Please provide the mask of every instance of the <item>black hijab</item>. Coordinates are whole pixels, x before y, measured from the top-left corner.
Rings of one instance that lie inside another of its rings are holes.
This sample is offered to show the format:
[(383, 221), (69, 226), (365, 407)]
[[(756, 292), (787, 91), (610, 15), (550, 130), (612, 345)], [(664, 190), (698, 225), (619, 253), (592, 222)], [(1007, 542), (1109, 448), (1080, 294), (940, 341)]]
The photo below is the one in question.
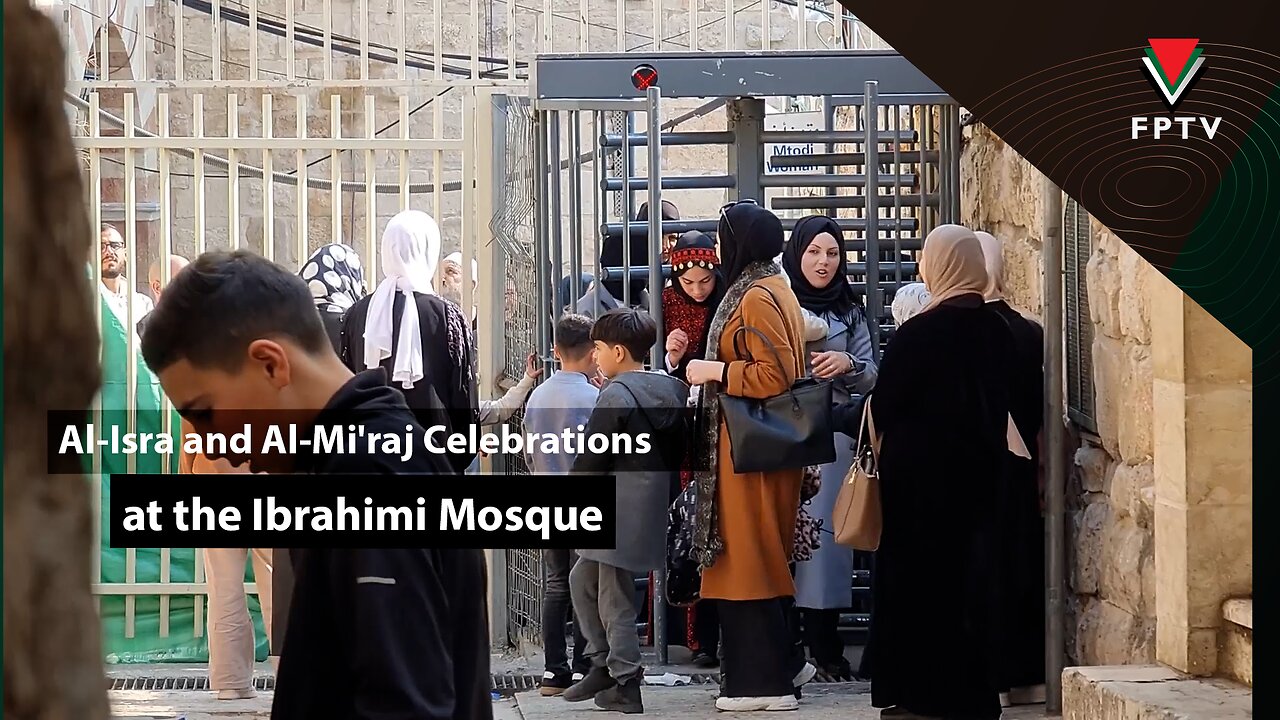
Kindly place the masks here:
[[(716, 255), (716, 243), (709, 235), (696, 231), (689, 231), (680, 236), (671, 250), (672, 274), (672, 288), (685, 302), (699, 306), (713, 308), (717, 307), (725, 292), (726, 284), (719, 268), (719, 261)], [(703, 267), (713, 273), (715, 286), (711, 294), (700, 303), (687, 294), (679, 280), (680, 276), (694, 267)]]
[(772, 260), (783, 251), (784, 235), (781, 221), (772, 212), (753, 202), (739, 202), (726, 207), (721, 214), (717, 233), (720, 245), (720, 252), (726, 288), (734, 283), (748, 266), (755, 262)]
[[(615, 267), (624, 268), (624, 239), (629, 231), (625, 228), (617, 237), (608, 237), (604, 240), (599, 265), (603, 268)], [(630, 244), (630, 268), (640, 267), (647, 268), (650, 262), (647, 236), (632, 236)], [(609, 279), (602, 283), (603, 287), (620, 305), (623, 301), (624, 285), (622, 279)], [(648, 288), (648, 275), (630, 280), (630, 303), (637, 303), (640, 295)], [(648, 203), (641, 205), (637, 213), (636, 222), (643, 222), (648, 220)], [(666, 217), (674, 211), (674, 206), (665, 201), (662, 203), (664, 220), (679, 219)]]
[[(818, 316), (830, 311), (848, 324), (852, 323), (856, 298), (847, 276), (847, 249), (841, 229), (834, 219), (823, 215), (812, 215), (797, 221), (783, 255), (782, 266), (790, 279), (792, 289), (802, 307)], [(801, 267), (801, 260), (808, 247), (819, 234), (828, 233), (834, 237), (840, 254), (840, 261), (828, 284), (821, 288), (814, 288), (805, 277)]]

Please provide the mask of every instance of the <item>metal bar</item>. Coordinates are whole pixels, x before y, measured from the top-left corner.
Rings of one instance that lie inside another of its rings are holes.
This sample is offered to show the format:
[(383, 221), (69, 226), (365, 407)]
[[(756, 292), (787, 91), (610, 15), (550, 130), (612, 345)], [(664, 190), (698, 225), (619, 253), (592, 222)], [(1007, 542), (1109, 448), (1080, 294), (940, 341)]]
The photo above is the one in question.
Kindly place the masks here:
[[(736, 199), (753, 199), (763, 202), (766, 183), (764, 160), (764, 129), (765, 105), (763, 100), (752, 98), (737, 98), (729, 103), (727, 107), (729, 126), (735, 135), (735, 142), (729, 153), (728, 170), (736, 179)], [(778, 182), (778, 187), (788, 186), (789, 183)]]
[[(552, 305), (551, 317), (553, 322), (559, 314), (559, 308), (563, 307), (558, 281), (562, 267), (563, 241), (563, 227), (561, 175), (562, 171), (559, 161), (561, 154), (561, 112), (549, 110), (548, 115), (550, 119), (548, 125), (550, 158), (549, 169), (550, 185), (545, 199), (550, 229), (549, 240), (549, 252), (550, 272), (540, 284), (547, 285), (550, 281), (549, 291), (551, 295)], [(570, 176), (569, 180), (571, 189), (575, 180)], [(575, 221), (571, 218), (571, 227)]]
[[(953, 99), (944, 93), (883, 93), (878, 96), (881, 105), (933, 105), (954, 103)], [(827, 96), (829, 101), (836, 106), (859, 106), (863, 104), (864, 100), (861, 94), (853, 95), (833, 95)]]
[[(761, 186), (765, 188), (784, 187), (861, 187), (868, 186), (868, 176), (862, 175), (808, 174), (782, 174), (763, 176), (760, 181)], [(896, 177), (901, 184), (912, 184), (915, 178), (913, 174), (892, 176), (879, 176), (879, 180), (883, 181)], [(871, 182), (875, 182), (877, 178), (873, 177)]]
[[(846, 196), (828, 195), (830, 196), (806, 197), (799, 196), (785, 197), (772, 198), (770, 205), (773, 209), (783, 210), (800, 209), (848, 209), (865, 207), (865, 198), (861, 196)], [(934, 193), (924, 197), (915, 193), (906, 193), (899, 196), (882, 196), (881, 201), (899, 200), (903, 202), (921, 206), (937, 207), (940, 200), (938, 193)]]
[(328, 162), (331, 176), (330, 209), (330, 235), (329, 242), (336, 243), (343, 242), (342, 231), (342, 224), (341, 166), (338, 148), (342, 146), (341, 109), (341, 95), (335, 93), (331, 96), (330, 113), (330, 150)]
[[(273, 173), (273, 153), (269, 150), (263, 150), (262, 157), (264, 180), (262, 185), (263, 193), (263, 221), (264, 225), (263, 246), (263, 256), (269, 260), (274, 260), (274, 239), (275, 202), (274, 197), (275, 183), (269, 179)], [(269, 94), (263, 94), (261, 98), (262, 106), (263, 137), (269, 140), (274, 139), (273, 118), (273, 96)]]
[[(814, 153), (812, 154), (776, 155), (769, 157), (771, 165), (776, 168), (802, 167), (815, 165), (822, 166), (861, 165), (865, 164), (865, 153)], [(918, 163), (923, 162), (935, 164), (939, 162), (939, 153), (935, 151), (900, 151), (901, 143), (893, 143), (895, 150), (895, 166), (904, 163)]]
[(1045, 353), (1045, 395), (1047, 399), (1044, 424), (1046, 436), (1046, 533), (1045, 544), (1047, 577), (1046, 584), (1046, 712), (1060, 714), (1062, 707), (1062, 690), (1061, 679), (1065, 657), (1065, 467), (1064, 450), (1067, 442), (1064, 423), (1063, 385), (1064, 381), (1063, 330), (1063, 290), (1062, 191), (1046, 176), (1042, 181), (1043, 213), (1043, 249), (1045, 288), (1043, 306)]
[[(377, 268), (376, 259), (377, 233), (377, 200), (373, 186), (376, 180), (375, 150), (365, 150), (365, 165), (364, 172), (366, 189), (365, 196), (365, 262), (369, 263), (368, 267)], [(365, 123), (365, 136), (371, 140), (375, 134), (376, 105), (374, 95), (366, 94), (364, 99)], [(355, 241), (353, 237), (350, 244), (355, 248)], [(464, 182), (464, 194), (469, 189)], [(463, 207), (471, 207), (464, 200)]]
[[(548, 151), (548, 111), (541, 111), (534, 109), (534, 113), (535, 197), (541, 202), (546, 202), (549, 166)], [(536, 282), (536, 322), (537, 344), (539, 348), (550, 348), (552, 334), (549, 319), (546, 283)], [(535, 215), (535, 278), (540, 273), (546, 276), (548, 238), (550, 221), (546, 213)]]
[[(723, 131), (719, 132), (667, 132), (660, 135), (661, 145), (666, 146), (705, 145), (728, 145), (734, 143), (734, 136), (732, 132)], [(607, 133), (599, 137), (601, 146), (610, 148), (622, 146), (622, 138), (620, 134), (611, 134)], [(647, 135), (638, 133), (630, 136), (629, 144), (636, 146), (646, 146), (648, 141)]]
[[(601, 250), (601, 235), (598, 231), (603, 219), (608, 217), (607, 207), (609, 196), (604, 187), (603, 179), (606, 175), (606, 149), (597, 143), (593, 150), (593, 189), (596, 193), (593, 205), (593, 222), (591, 226), (593, 253), (591, 257), (592, 266), (598, 269)], [(593, 136), (599, 138), (606, 123), (603, 111), (593, 111)], [(575, 285), (574, 294), (575, 301), (585, 295), (586, 289), (576, 287), (579, 280), (576, 276), (572, 281)]]
[(866, 174), (865, 197), (865, 235), (867, 250), (864, 254), (866, 261), (865, 275), (867, 288), (865, 301), (870, 320), (867, 324), (871, 337), (871, 346), (878, 356), (880, 330), (879, 323), (884, 312), (879, 283), (879, 223), (879, 145), (872, 140), (878, 132), (879, 124), (877, 102), (878, 82), (870, 79), (865, 85), (863, 106), (865, 123), (863, 129), (866, 135), (865, 148), (866, 162), (864, 170)]
[[(603, 280), (622, 280), (629, 277), (633, 280), (649, 277), (651, 267), (633, 267), (629, 268), (615, 267), (600, 267), (598, 276)], [(846, 261), (846, 273), (851, 277), (862, 277), (866, 275), (868, 263), (860, 261)], [(900, 265), (905, 274), (917, 274), (919, 264), (915, 262), (904, 262)], [(851, 251), (864, 251), (865, 243), (860, 241), (845, 242)], [(661, 279), (668, 279), (672, 273), (669, 265), (662, 265), (658, 268)], [(893, 286), (894, 280), (877, 279), (877, 283), (881, 286)], [(917, 240), (915, 244), (919, 246), (921, 242)]]
[[(204, 163), (203, 153), (199, 148), (195, 148), (193, 155), (194, 216), (196, 245), (196, 255), (204, 254), (206, 238), (205, 210), (206, 210)], [(186, 139), (188, 143), (204, 138), (204, 93), (196, 93), (193, 98), (192, 125), (192, 138)], [(304, 124), (305, 118), (299, 112), (299, 122)]]
[[(163, 638), (170, 635), (170, 609), (171, 593), (166, 592), (159, 596), (159, 636)], [(170, 584), (171, 570), (171, 550), (163, 547), (160, 551), (160, 585), (166, 585)], [(95, 513), (99, 508), (94, 508)]]
[[(571, 278), (569, 291), (573, 298), (556, 296), (555, 310), (558, 318), (562, 308), (576, 300), (579, 295), (573, 294), (581, 268), (581, 252), (583, 239), (582, 176), (582, 118), (581, 111), (572, 111), (570, 115), (570, 193), (569, 197), (570, 209), (570, 234), (569, 273)], [(555, 285), (556, 292), (560, 293), (559, 270), (551, 279)]]
[[(91, 591), (93, 595), (116, 596), (131, 596), (148, 595), (169, 596), (194, 594), (202, 596), (208, 594), (208, 584), (200, 580), (192, 583), (175, 583), (165, 582), (143, 583), (91, 583)], [(246, 594), (257, 594), (257, 583), (246, 582), (244, 585)], [(201, 554), (200, 549), (196, 549), (197, 557)]]
[[(232, 250), (238, 250), (240, 246), (240, 201), (239, 167), (235, 148), (229, 148), (227, 154), (228, 166), (228, 234)], [(229, 93), (227, 97), (227, 132), (229, 140), (236, 140), (239, 133), (238, 97), (236, 93)]]
[(951, 177), (951, 186), (953, 195), (952, 216), (951, 222), (958, 223), (961, 217), (960, 201), (961, 197), (960, 188), (961, 181), (960, 174), (960, 164), (962, 141), (962, 133), (959, 120), (959, 106), (950, 105), (951, 117), (951, 122), (948, 128), (948, 133), (951, 139), (950, 144), (952, 152), (952, 158), (947, 167)]
[[(898, 53), (882, 50), (800, 50), (792, 51), (704, 53), (700, 52), (664, 53), (643, 59), (658, 71), (664, 98), (757, 97), (855, 94), (874, 78), (890, 93), (946, 96), (945, 92)], [(614, 99), (635, 98), (637, 93), (629, 78), (639, 58), (633, 53), (594, 54), (542, 54), (531, 63), (537, 74), (536, 97), (566, 99)], [(724, 32), (729, 51), (736, 42), (732, 3), (726, 3)], [(802, 20), (804, 8), (798, 10)]]
[(542, 110), (596, 110), (629, 111), (643, 110), (644, 106), (643, 100), (626, 99), (600, 99), (586, 98), (564, 99), (547, 99), (539, 98), (534, 100), (534, 108)]
[[(837, 131), (825, 132), (802, 130), (784, 130), (782, 131), (764, 131), (762, 141), (769, 143), (792, 143), (831, 142), (860, 145), (868, 142), (868, 136), (860, 131)], [(908, 133), (898, 134), (887, 131), (879, 131), (875, 137), (876, 144), (914, 143), (918, 141), (917, 137)]]
[[(733, 175), (706, 175), (704, 176), (664, 176), (659, 179), (663, 190), (679, 190), (725, 188), (733, 188), (736, 182)], [(628, 191), (644, 191), (648, 189), (649, 177), (630, 177), (627, 183)], [(623, 177), (605, 179), (604, 184), (606, 190), (615, 192), (623, 190)]]
[[(216, 137), (166, 138), (139, 135), (131, 137), (77, 137), (74, 142), (78, 147), (111, 150), (146, 150), (166, 148), (172, 149), (209, 150), (280, 150), (282, 144), (279, 139), (270, 141), (262, 137)], [(373, 140), (357, 137), (341, 138), (341, 150), (368, 150), (461, 151), (461, 141), (455, 138), (413, 138), (406, 141), (394, 138), (378, 138)], [(330, 151), (335, 147), (334, 138), (319, 137), (290, 140), (292, 149)], [(246, 167), (241, 170), (256, 171), (261, 169)], [(340, 95), (335, 94), (330, 97), (340, 99)]]
[[(298, 176), (296, 208), (296, 219), (297, 262), (300, 267), (305, 261), (308, 255), (309, 232), (307, 178), (308, 172), (306, 154), (301, 148), (295, 152), (295, 163), (298, 170)], [(296, 142), (306, 138), (308, 117), (307, 98), (304, 93), (296, 96)], [(364, 259), (371, 269), (368, 280), (369, 284), (376, 284), (376, 266), (371, 263), (369, 259)]]
[[(462, 207), (469, 210), (460, 214), (460, 243), (462, 282), (462, 300), (464, 316), (469, 324), (475, 321), (477, 307), (473, 285), (479, 280), (472, 272), (475, 263), (476, 203), (475, 163), (477, 159), (475, 125), (475, 95), (473, 91), (462, 91), (462, 121), (461, 132), (464, 148), (461, 171), (463, 180)], [(374, 209), (371, 201), (369, 226), (373, 224)], [(369, 166), (372, 171), (372, 159)], [(371, 192), (368, 197), (373, 197)]]
[[(216, 82), (222, 80), (221, 66), (223, 62), (222, 57), (222, 36), (224, 29), (221, 19), (221, 10), (222, 0), (214, 0), (211, 4), (211, 39), (213, 55), (212, 62), (212, 79)], [(326, 13), (326, 28), (331, 24), (328, 20), (329, 16)], [(326, 55), (329, 49), (326, 45)]]
[[(629, 113), (624, 118), (624, 126), (626, 131), (621, 149), (621, 164), (620, 177), (625, 178), (631, 177), (633, 164), (632, 149), (627, 139), (631, 136), (631, 117)], [(632, 220), (634, 216), (631, 192), (620, 192), (621, 204), (621, 221), (630, 231)], [(629, 277), (630, 265), (630, 246), (631, 238), (630, 233), (624, 240), (623, 257), (624, 267)], [(626, 306), (630, 306), (630, 283), (624, 283), (622, 303)], [(598, 308), (598, 304), (593, 307)]]
[[(715, 233), (719, 220), (690, 220), (666, 221), (658, 220), (664, 234), (678, 234), (693, 230), (709, 233)], [(891, 219), (879, 218), (879, 225), (882, 229), (897, 228), (908, 231), (915, 231), (918, 221), (914, 218), (899, 218)], [(836, 222), (844, 231), (864, 231), (870, 226), (867, 218), (836, 218)], [(616, 238), (622, 236), (625, 230), (626, 222), (607, 223), (600, 227), (600, 231), (609, 238)], [(629, 224), (631, 237), (645, 237), (649, 231), (647, 225), (638, 225), (633, 222)], [(792, 230), (797, 222), (797, 218), (781, 218), (781, 222), (784, 230)]]
[[(174, 75), (177, 83), (183, 84), (186, 79), (185, 74), (185, 49), (184, 26), (185, 3), (175, 3), (174, 18), (174, 49), (175, 71)], [(290, 51), (289, 78), (292, 79), (292, 59), (293, 37), (289, 35), (288, 44)], [(289, 11), (289, 27), (292, 31), (292, 6), (293, 0), (286, 0)], [(104, 32), (106, 26), (104, 22)]]

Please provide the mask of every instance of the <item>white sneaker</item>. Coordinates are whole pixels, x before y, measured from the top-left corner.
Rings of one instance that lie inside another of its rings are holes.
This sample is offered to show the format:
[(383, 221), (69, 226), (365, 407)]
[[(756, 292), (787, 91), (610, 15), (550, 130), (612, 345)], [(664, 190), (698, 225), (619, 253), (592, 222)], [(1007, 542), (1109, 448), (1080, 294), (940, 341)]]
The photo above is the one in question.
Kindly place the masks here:
[(581, 681), (586, 676), (582, 673), (578, 673), (576, 672), (572, 674), (572, 681), (575, 683)]
[(217, 700), (228, 700), (251, 699), (257, 697), (256, 689), (249, 687), (248, 688), (224, 689), (217, 691)]
[(817, 669), (813, 664), (806, 662), (804, 666), (793, 679), (793, 687), (800, 687), (808, 683), (813, 680), (817, 673)]
[(793, 695), (772, 697), (720, 697), (716, 699), (715, 706), (717, 710), (725, 712), (785, 711), (793, 711), (798, 710), (799, 702)]

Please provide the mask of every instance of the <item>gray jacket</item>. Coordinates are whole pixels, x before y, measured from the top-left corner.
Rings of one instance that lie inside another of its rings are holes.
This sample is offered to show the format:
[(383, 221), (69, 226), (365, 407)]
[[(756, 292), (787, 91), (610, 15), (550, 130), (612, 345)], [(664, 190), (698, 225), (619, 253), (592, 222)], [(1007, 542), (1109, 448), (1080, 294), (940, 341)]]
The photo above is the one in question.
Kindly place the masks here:
[(849, 401), (852, 394), (866, 395), (872, 389), (877, 378), (878, 372), (866, 319), (855, 307), (855, 323), (853, 329), (831, 312), (819, 316), (829, 325), (826, 339), (806, 343), (806, 361), (807, 371), (812, 372), (811, 352), (838, 351), (850, 354), (855, 359), (855, 366), (852, 372), (833, 379), (833, 402), (838, 405)]
[(586, 433), (625, 433), (633, 437), (648, 432), (653, 450), (646, 455), (581, 452), (574, 464), (574, 471), (616, 475), (616, 550), (578, 550), (581, 557), (634, 572), (657, 570), (665, 566), (667, 517), (672, 488), (677, 483), (687, 434), (686, 407), (689, 387), (681, 381), (659, 372), (634, 371), (619, 374), (601, 392), (586, 429)]

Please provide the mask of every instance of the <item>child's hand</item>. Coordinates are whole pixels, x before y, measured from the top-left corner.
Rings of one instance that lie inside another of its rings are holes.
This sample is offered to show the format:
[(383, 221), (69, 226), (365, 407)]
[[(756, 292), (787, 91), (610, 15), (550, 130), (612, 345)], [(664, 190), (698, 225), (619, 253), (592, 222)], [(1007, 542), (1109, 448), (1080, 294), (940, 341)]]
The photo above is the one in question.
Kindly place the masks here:
[(526, 379), (534, 380), (541, 376), (544, 371), (539, 362), (536, 354), (532, 353), (527, 356), (526, 362), (525, 375)]
[(699, 385), (709, 382), (718, 382), (722, 377), (725, 364), (721, 362), (695, 359), (690, 362), (686, 369), (686, 379), (690, 385)]
[(597, 368), (594, 374), (589, 377), (589, 382), (597, 388), (603, 388), (607, 380), (600, 370)]
[(683, 357), (688, 348), (689, 341), (685, 332), (680, 329), (675, 329), (668, 335), (665, 348), (672, 364), (678, 364)]

